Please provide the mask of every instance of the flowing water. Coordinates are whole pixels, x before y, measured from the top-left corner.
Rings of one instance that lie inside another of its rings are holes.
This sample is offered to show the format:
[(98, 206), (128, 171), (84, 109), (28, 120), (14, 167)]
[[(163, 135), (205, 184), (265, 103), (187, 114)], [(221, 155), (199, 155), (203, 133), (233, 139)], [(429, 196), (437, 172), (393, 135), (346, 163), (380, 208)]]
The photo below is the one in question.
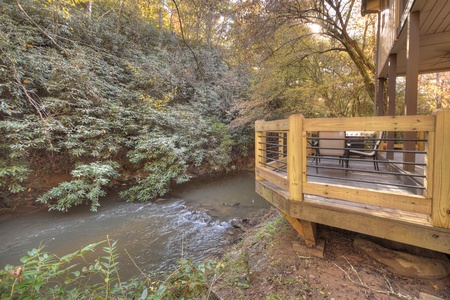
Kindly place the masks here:
[[(116, 195), (111, 195), (101, 203), (97, 213), (90, 212), (88, 206), (76, 207), (67, 213), (40, 211), (32, 214), (19, 216), (0, 223), (0, 269), (7, 264), (20, 265), (19, 258), (26, 255), (27, 251), (45, 244), (44, 251), (60, 255), (71, 253), (89, 244), (105, 240), (108, 235), (111, 240), (116, 240), (120, 261), (121, 276), (126, 277), (139, 274), (134, 262), (146, 273), (150, 273), (169, 270), (175, 266), (177, 260), (183, 257), (197, 261), (219, 255), (231, 231), (230, 221), (234, 218), (244, 218), (262, 208), (266, 208), (270, 205), (254, 191), (254, 174), (250, 172), (238, 172), (221, 176), (194, 179), (188, 183), (175, 187), (174, 191), (164, 199), (160, 199), (154, 203), (127, 203)], [(125, 250), (134, 258), (131, 260)]]

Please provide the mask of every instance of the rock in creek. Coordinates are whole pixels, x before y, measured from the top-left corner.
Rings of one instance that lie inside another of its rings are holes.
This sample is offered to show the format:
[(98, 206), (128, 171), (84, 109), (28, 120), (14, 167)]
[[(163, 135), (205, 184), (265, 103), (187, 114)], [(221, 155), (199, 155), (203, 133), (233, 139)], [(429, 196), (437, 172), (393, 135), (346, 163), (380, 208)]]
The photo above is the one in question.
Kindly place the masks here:
[(243, 221), (239, 219), (234, 219), (232, 220), (231, 220), (230, 224), (235, 228), (240, 229), (241, 231), (245, 232), (247, 229), (243, 223)]

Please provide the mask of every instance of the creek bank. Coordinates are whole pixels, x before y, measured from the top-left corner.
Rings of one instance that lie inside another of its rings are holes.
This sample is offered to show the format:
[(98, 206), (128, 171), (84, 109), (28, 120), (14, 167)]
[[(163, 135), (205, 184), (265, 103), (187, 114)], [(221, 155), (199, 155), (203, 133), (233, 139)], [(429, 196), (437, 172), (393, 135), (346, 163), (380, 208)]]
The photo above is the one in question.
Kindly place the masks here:
[(223, 299), (281, 299), (286, 300), (313, 299), (424, 299), (425, 295), (433, 296), (442, 299), (450, 299), (450, 278), (421, 278), (401, 275), (391, 272), (388, 267), (355, 248), (353, 244), (355, 240), (368, 237), (356, 233), (320, 225), (318, 227), (318, 238), (325, 240), (325, 258), (319, 258), (309, 255), (300, 254), (294, 250), (293, 244), (302, 242), (300, 237), (285, 219), (274, 208), (265, 213), (256, 215), (252, 218), (256, 223), (254, 227), (244, 225), (245, 231), (240, 230), (239, 225), (237, 229), (239, 238), (234, 238), (234, 244), (229, 245), (224, 255), (223, 260), (226, 267), (223, 273), (213, 285), (213, 291)]
[[(5, 218), (8, 219), (8, 214), (25, 214), (45, 208), (47, 205), (36, 202), (36, 199), (52, 188), (56, 187), (63, 182), (72, 180), (73, 178), (71, 174), (67, 172), (59, 172), (51, 174), (44, 174), (32, 173), (24, 184), (25, 190), (21, 192), (4, 197), (0, 197), (0, 221)], [(200, 178), (212, 178), (235, 172), (242, 172), (253, 171), (254, 163), (252, 159), (242, 160), (235, 159), (228, 171), (224, 170), (215, 171), (204, 168), (190, 168), (191, 181)], [(136, 181), (136, 174), (129, 174), (112, 180), (106, 188), (108, 193), (122, 191), (132, 186)], [(180, 184), (173, 184), (170, 190), (175, 189)], [(188, 180), (185, 184), (189, 184)], [(157, 201), (158, 199), (153, 200)]]

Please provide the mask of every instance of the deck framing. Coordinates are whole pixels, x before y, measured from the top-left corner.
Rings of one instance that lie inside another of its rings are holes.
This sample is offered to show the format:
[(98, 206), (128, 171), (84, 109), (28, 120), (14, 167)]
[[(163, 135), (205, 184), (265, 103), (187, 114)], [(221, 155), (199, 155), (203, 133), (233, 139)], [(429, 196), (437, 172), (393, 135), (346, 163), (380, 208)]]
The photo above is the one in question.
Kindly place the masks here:
[(450, 231), (445, 229), (431, 226), (427, 220), (427, 215), (413, 214), (405, 215), (401, 212), (397, 210), (385, 211), (381, 211), (374, 207), (366, 205), (359, 205), (331, 199), (295, 201), (289, 199), (289, 194), (267, 181), (256, 181), (256, 191), (279, 210), (284, 214), (296, 219), (308, 221), (382, 238), (450, 254)]

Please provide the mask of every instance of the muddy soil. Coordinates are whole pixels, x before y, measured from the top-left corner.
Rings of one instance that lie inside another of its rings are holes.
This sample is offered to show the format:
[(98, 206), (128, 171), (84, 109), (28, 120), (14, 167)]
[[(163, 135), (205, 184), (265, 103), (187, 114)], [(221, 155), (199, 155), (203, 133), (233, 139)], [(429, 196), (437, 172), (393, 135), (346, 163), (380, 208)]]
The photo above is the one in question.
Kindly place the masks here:
[(318, 258), (311, 255), (301, 255), (293, 249), (293, 242), (302, 242), (299, 236), (285, 219), (275, 210), (270, 210), (268, 213), (254, 217), (260, 223), (253, 227), (248, 227), (227, 251), (224, 257), (225, 271), (213, 285), (213, 289), (217, 296), (223, 299), (261, 299), (268, 300), (281, 299), (285, 300), (290, 299), (424, 299), (423, 293), (444, 299), (450, 299), (450, 276), (440, 279), (424, 279), (407, 277), (394, 274), (388, 271), (386, 267), (368, 256), (355, 250), (353, 246), (353, 239), (362, 236), (352, 232), (324, 226), (318, 226), (318, 238), (325, 240), (325, 258)]

